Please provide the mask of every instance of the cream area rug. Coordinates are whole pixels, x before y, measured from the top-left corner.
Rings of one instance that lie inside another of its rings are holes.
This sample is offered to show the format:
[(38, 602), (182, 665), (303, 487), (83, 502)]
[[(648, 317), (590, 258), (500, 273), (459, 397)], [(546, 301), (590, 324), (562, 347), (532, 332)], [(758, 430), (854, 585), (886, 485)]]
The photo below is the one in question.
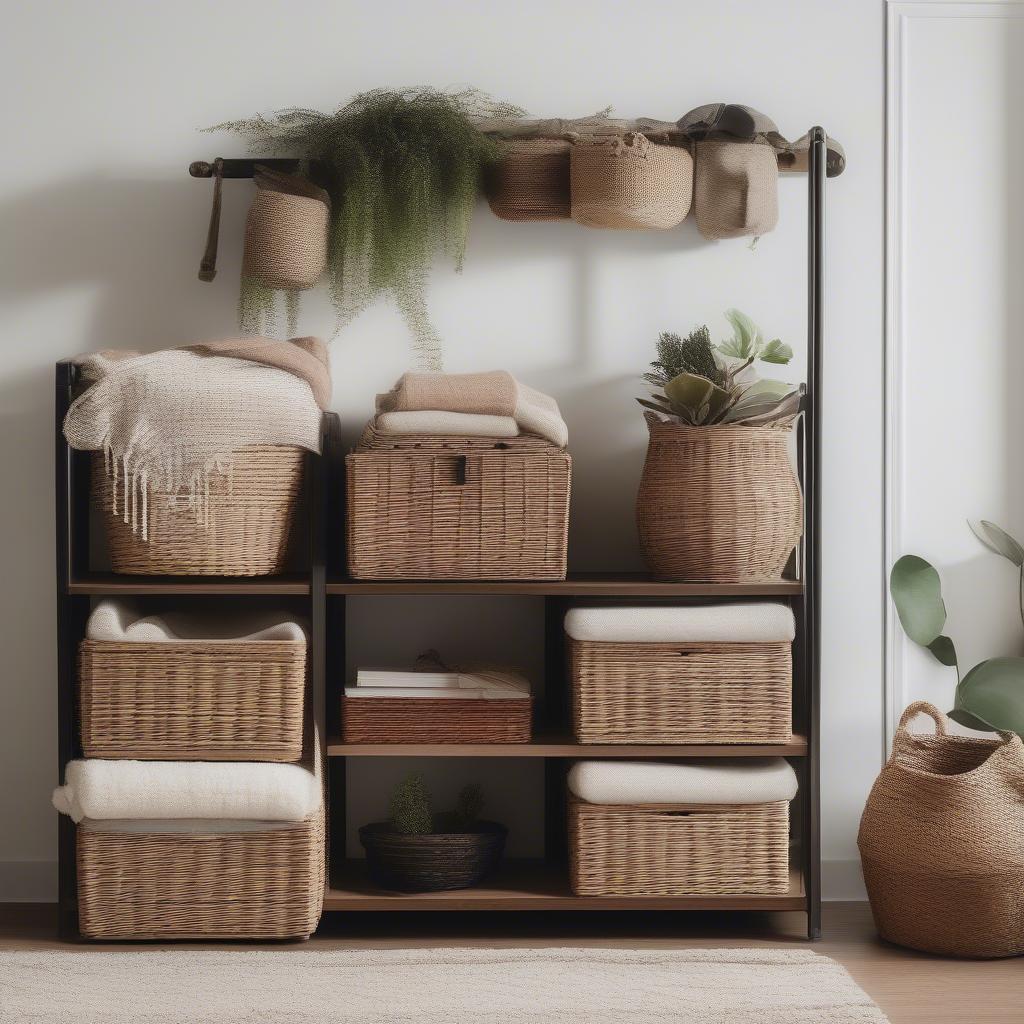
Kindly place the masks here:
[(373, 951), (257, 950), (103, 952), (100, 948), (87, 951), (0, 951), (0, 1020), (5, 1024), (252, 1024), (334, 1024), (413, 1024), (701, 1024), (826, 1024), (852, 1022), (886, 1024), (886, 1018), (839, 964), (807, 950), (435, 949)]

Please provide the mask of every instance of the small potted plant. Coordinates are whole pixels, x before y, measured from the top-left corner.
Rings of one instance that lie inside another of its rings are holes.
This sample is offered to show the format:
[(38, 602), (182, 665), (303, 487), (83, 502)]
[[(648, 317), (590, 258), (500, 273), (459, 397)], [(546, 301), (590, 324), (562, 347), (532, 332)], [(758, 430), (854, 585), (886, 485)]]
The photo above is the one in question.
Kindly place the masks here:
[(397, 786), (391, 797), (389, 821), (366, 824), (359, 829), (360, 840), (366, 852), (367, 864), (371, 878), (382, 887), (405, 892), (423, 892), (459, 889), (473, 886), (496, 868), (502, 857), (508, 829), (499, 823), (478, 819), (484, 803), (480, 786), (468, 785), (461, 790), (455, 810), (434, 814), (431, 808), (431, 797), (420, 774), (411, 774)]
[(766, 341), (754, 321), (736, 309), (725, 313), (734, 330), (732, 338), (715, 345), (706, 326), (699, 327), (684, 338), (664, 332), (658, 341), (658, 357), (643, 378), (656, 388), (648, 398), (637, 399), (645, 407), (650, 439), (637, 501), (637, 519), (642, 551), (652, 571), (662, 579), (722, 582), (778, 580), (802, 532), (802, 498), (789, 445), (792, 425), (801, 408), (803, 387), (758, 376), (755, 363), (787, 364), (793, 350), (778, 339)]

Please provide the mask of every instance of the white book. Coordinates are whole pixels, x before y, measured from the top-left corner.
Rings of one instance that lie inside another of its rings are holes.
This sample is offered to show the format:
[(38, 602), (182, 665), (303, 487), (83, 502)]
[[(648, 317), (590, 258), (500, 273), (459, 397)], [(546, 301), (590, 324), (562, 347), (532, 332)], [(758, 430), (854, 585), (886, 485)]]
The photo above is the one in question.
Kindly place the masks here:
[(359, 685), (345, 688), (344, 693), (346, 697), (356, 698), (389, 697), (459, 699), (528, 699), (529, 693), (514, 689), (443, 687), (400, 687), (396, 686), (376, 687)]
[(381, 669), (365, 669), (361, 668), (357, 670), (356, 686), (441, 687), (448, 686), (457, 688), (460, 684), (460, 674), (456, 672), (445, 672)]
[(529, 680), (519, 674), (504, 670), (482, 668), (463, 672), (440, 672), (381, 669), (357, 669), (356, 687), (394, 688), (461, 689), (477, 689), (529, 694), (530, 690)]

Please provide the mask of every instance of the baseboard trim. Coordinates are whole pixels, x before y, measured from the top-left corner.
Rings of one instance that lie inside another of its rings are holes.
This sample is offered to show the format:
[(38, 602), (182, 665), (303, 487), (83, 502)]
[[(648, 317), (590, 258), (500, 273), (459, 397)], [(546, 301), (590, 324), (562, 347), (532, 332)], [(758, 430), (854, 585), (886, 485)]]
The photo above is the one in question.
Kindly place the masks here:
[(57, 899), (57, 861), (0, 861), (0, 903), (55, 903)]
[(865, 901), (867, 896), (859, 860), (845, 861), (834, 860), (822, 862), (822, 889), (823, 901)]

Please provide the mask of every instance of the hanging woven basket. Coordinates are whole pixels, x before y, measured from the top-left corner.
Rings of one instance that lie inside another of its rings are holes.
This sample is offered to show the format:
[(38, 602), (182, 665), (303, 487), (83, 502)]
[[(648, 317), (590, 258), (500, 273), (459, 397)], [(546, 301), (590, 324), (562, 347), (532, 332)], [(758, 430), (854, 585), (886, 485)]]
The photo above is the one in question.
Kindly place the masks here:
[(749, 236), (760, 236), (774, 230), (778, 220), (778, 164), (775, 150), (767, 144), (737, 142), (724, 139), (708, 139), (696, 143), (693, 200), (698, 230), (705, 239), (713, 240)]
[(504, 143), (504, 155), (488, 172), (486, 182), (488, 202), (493, 213), (503, 219), (513, 221), (540, 221), (568, 219), (570, 215), (570, 143), (563, 139), (527, 139)]
[(791, 420), (765, 426), (729, 426), (693, 427), (660, 420), (655, 414), (647, 414), (650, 438), (637, 500), (637, 522), (643, 554), (652, 572), (661, 579), (718, 582), (766, 582), (778, 580), (802, 533), (803, 507), (802, 496), (789, 451)]
[(329, 200), (327, 193), (300, 176), (271, 171), (263, 167), (254, 176), (257, 189), (247, 214), (242, 276), (272, 289), (305, 290), (314, 286), (325, 269), (328, 242)]
[(581, 224), (593, 227), (634, 229), (639, 228), (667, 229), (677, 226), (686, 217), (691, 205), (693, 181), (693, 161), (688, 151), (681, 147), (655, 144), (636, 132), (609, 139), (580, 139), (572, 145), (570, 154), (571, 218)]
[[(905, 710), (895, 736), (892, 754), (872, 788), (862, 817), (858, 839), (866, 885), (876, 926), (882, 937), (898, 944), (938, 954), (975, 958), (989, 958), (1024, 954), (1024, 745), (1019, 737), (1008, 733), (995, 740), (947, 735), (947, 717), (927, 702), (915, 702)], [(935, 735), (911, 735), (907, 724), (919, 711), (930, 716), (937, 726)]]

